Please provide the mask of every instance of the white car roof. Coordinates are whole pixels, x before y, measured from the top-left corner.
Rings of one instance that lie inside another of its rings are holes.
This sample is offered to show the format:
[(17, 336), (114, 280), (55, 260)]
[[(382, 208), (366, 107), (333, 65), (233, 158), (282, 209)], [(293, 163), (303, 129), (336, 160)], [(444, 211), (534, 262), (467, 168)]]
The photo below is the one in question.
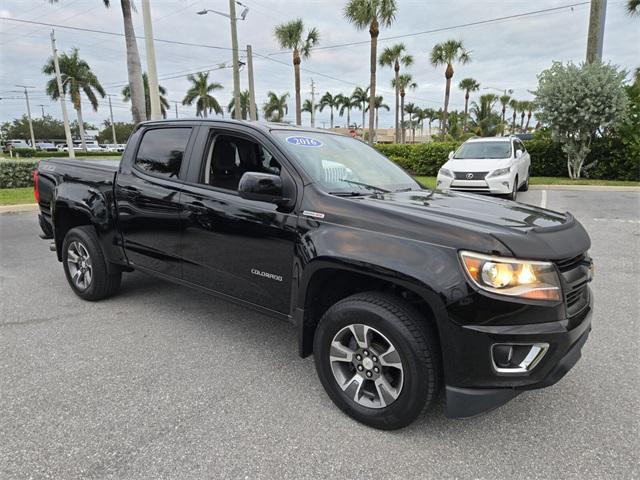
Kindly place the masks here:
[(503, 142), (507, 142), (511, 140), (511, 137), (481, 137), (477, 138), (471, 138), (466, 141), (469, 142), (493, 142), (498, 141)]

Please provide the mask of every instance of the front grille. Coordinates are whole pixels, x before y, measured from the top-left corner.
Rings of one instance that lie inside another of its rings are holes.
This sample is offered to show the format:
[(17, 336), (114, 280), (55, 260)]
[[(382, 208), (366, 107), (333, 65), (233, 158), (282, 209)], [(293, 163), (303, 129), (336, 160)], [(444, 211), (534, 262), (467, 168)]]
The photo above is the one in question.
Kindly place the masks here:
[(577, 267), (584, 262), (585, 258), (585, 254), (581, 254), (577, 256), (559, 260), (554, 261), (562, 273), (563, 272), (571, 270)]
[[(488, 172), (454, 172), (455, 178), (455, 179), (460, 180), (484, 180)], [(472, 177), (468, 179), (467, 175), (472, 175)]]

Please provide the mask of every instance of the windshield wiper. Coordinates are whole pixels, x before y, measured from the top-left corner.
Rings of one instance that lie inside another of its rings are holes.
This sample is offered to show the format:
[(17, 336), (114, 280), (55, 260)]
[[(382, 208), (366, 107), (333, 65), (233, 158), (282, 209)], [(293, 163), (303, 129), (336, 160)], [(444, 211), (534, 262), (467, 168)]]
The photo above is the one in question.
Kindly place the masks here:
[(341, 196), (363, 196), (365, 193), (361, 191), (360, 192), (356, 191), (332, 191), (334, 192), (329, 192), (330, 195)]
[(360, 182), (346, 179), (341, 179), (338, 181), (341, 181), (360, 186), (372, 190), (382, 193), (391, 193), (390, 190)]

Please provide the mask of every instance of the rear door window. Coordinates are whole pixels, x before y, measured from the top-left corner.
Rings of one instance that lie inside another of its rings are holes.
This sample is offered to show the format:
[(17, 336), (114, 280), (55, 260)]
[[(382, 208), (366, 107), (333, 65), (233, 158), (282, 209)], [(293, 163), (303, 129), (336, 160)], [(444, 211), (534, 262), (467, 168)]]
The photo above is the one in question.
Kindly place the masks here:
[(169, 178), (179, 178), (180, 170), (183, 158), (191, 132), (191, 128), (184, 128), (167, 128), (153, 129), (145, 132), (141, 141), (134, 164), (139, 169), (148, 173)]

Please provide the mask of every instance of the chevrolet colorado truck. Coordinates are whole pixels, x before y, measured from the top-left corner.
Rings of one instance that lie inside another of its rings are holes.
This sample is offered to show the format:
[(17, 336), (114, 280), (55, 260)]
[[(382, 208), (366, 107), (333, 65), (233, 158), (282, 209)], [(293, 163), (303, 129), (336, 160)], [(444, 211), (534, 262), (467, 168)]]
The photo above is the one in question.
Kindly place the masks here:
[(134, 130), (120, 162), (43, 159), (34, 172), (35, 193), (40, 209), (41, 237), (50, 239), (72, 290), (83, 299), (96, 302), (117, 292), (123, 272), (138, 271), (186, 285), (296, 324), (300, 356), (313, 354), (318, 377), (333, 402), (352, 418), (376, 428), (395, 429), (408, 425), (422, 413), (443, 388), (449, 418), (470, 417), (500, 406), (524, 391), (553, 385), (575, 365), (590, 332), (592, 312), (590, 238), (573, 215), (481, 195), (429, 190), (389, 160), (359, 140), (320, 130), (268, 123), (198, 119), (146, 122)]

